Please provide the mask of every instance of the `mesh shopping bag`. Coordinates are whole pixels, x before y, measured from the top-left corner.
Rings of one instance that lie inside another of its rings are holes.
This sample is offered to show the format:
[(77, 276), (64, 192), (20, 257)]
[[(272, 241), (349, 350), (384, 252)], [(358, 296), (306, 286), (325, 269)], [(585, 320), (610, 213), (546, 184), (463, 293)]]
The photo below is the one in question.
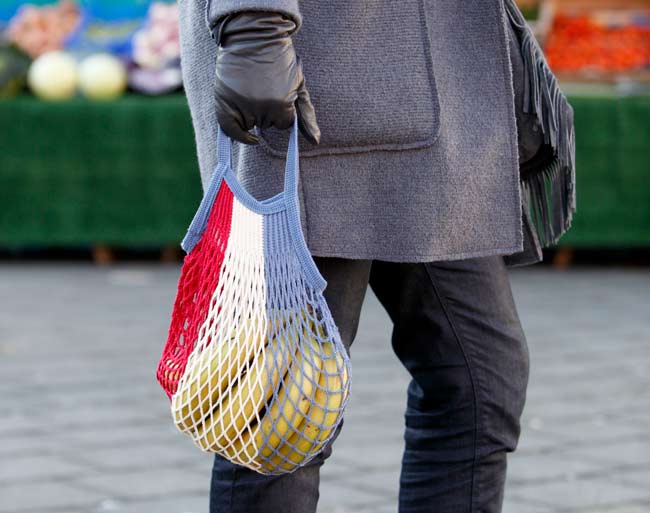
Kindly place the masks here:
[(173, 419), (179, 429), (190, 436), (202, 450), (218, 453), (231, 461), (264, 474), (280, 474), (290, 472), (305, 464), (321, 451), (333, 435), (342, 418), (350, 387), (350, 361), (323, 295), (326, 283), (310, 255), (300, 225), (298, 191), (299, 170), (297, 121), (294, 121), (288, 149), (283, 192), (260, 202), (249, 194), (238, 181), (231, 164), (231, 140), (218, 129), (218, 164), (202, 202), (181, 245), (186, 252), (181, 272), (167, 341), (157, 369), (157, 378), (170, 399)]

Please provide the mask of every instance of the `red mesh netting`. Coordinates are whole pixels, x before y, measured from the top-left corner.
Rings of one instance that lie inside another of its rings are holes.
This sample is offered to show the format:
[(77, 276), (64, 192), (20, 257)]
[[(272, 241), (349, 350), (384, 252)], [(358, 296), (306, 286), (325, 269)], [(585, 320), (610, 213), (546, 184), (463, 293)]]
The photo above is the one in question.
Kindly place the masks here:
[(175, 393), (190, 355), (199, 336), (199, 331), (206, 318), (218, 283), (230, 232), (233, 200), (233, 194), (223, 181), (210, 212), (205, 231), (196, 246), (185, 256), (178, 284), (178, 288), (167, 339), (157, 370), (157, 379), (170, 398)]

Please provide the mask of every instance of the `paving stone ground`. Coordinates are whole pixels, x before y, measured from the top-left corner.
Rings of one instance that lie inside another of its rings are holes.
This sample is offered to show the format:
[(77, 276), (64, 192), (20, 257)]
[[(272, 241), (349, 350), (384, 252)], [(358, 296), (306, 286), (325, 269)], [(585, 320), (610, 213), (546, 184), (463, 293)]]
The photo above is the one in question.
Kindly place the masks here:
[[(76, 264), (2, 264), (0, 268), (0, 513), (206, 513), (210, 457), (201, 453), (171, 425), (166, 399), (154, 379), (154, 369), (164, 341), (179, 268), (174, 265), (123, 265), (105, 268)], [(558, 270), (537, 266), (511, 271), (511, 278), (532, 356), (531, 380), (519, 449), (511, 458), (504, 513), (650, 513), (650, 270), (597, 269)], [(343, 431), (323, 472), (319, 513), (395, 513), (402, 439), (402, 422), (407, 376), (390, 350), (388, 319), (372, 294), (367, 296), (358, 338), (353, 346), (354, 388)]]

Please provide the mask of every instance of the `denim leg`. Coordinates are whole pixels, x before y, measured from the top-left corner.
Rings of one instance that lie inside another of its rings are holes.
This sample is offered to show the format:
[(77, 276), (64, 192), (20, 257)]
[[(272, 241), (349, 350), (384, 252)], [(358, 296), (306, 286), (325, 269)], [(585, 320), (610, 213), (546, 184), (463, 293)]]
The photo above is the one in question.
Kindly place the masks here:
[(400, 513), (500, 513), (502, 504), (506, 467), (506, 453), (515, 449), (520, 431), (519, 420), (523, 408), (528, 377), (528, 349), (514, 303), (503, 257), (485, 258), (418, 264), (374, 262), (369, 283), (394, 322), (392, 342), (395, 352), (411, 375), (405, 418), (405, 444), (400, 481)]
[[(219, 455), (215, 455), (210, 492), (210, 513), (315, 513), (319, 496), (319, 476), (320, 468), (326, 459), (331, 455), (333, 442), (340, 432), (342, 423), (330, 442), (321, 453), (308, 464), (292, 473), (279, 476), (265, 476), (244, 467), (233, 464)], [(344, 344), (349, 352), (357, 330), (361, 308), (367, 287), (370, 272), (371, 262), (366, 260), (354, 260), (331, 258), (315, 258), (317, 266), (328, 283), (325, 294), (330, 310), (340, 332)]]

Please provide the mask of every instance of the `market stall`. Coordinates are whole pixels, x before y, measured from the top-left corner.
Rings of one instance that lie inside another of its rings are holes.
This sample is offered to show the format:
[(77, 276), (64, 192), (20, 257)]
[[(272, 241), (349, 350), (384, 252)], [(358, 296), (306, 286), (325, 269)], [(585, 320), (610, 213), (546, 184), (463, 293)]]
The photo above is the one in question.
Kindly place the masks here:
[[(0, 248), (94, 246), (159, 247), (178, 244), (201, 196), (190, 115), (180, 87), (177, 30), (173, 17), (177, 15), (174, 4), (153, 4), (148, 11), (124, 18), (124, 12), (110, 12), (119, 20), (106, 25), (97, 9), (103, 2), (92, 3), (96, 12), (85, 11), (82, 4), (62, 2), (46, 15), (18, 10), (4, 30), (12, 36), (2, 51), (13, 56), (0, 69), (0, 143)], [(566, 247), (650, 247), (650, 88), (650, 1), (618, 2), (613, 6), (604, 0), (564, 0), (560, 2), (526, 2), (525, 11), (536, 18), (536, 30), (575, 110), (577, 141), (577, 212), (572, 230), (559, 243)], [(65, 17), (67, 33), (54, 30), (45, 37), (32, 36), (45, 26), (60, 26)], [(116, 11), (119, 3), (107, 2), (105, 7)], [(46, 57), (45, 72), (36, 65)]]
[(0, 9), (0, 130), (0, 197), (4, 206), (0, 214), (0, 246), (6, 248), (92, 246), (96, 249), (114, 246), (142, 247), (176, 244), (202, 192), (196, 178), (196, 162), (190, 117), (181, 90), (178, 27), (178, 8), (175, 2), (119, 0), (63, 0), (56, 2), (39, 0), (33, 3), (13, 2)]

